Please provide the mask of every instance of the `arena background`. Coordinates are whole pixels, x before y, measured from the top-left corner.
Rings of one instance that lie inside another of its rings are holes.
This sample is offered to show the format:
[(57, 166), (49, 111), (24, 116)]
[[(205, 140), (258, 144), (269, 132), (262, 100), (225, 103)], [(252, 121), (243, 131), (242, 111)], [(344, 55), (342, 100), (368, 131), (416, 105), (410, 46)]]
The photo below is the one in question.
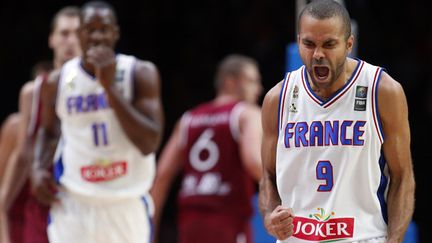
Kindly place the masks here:
[[(263, 79), (263, 84), (266, 91), (283, 78), (285, 70), (285, 50), (288, 43), (295, 41), (295, 0), (207, 0), (196, 1), (174, 0), (154, 0), (128, 1), (110, 1), (117, 11), (121, 32), (121, 37), (116, 51), (135, 55), (140, 58), (151, 60), (157, 64), (160, 70), (163, 84), (163, 100), (166, 118), (165, 142), (176, 120), (182, 112), (200, 102), (211, 99), (214, 94), (212, 83), (216, 65), (223, 56), (230, 53), (240, 53), (250, 55), (258, 60)], [(400, 82), (404, 88), (408, 98), (412, 136), (412, 149), (417, 185), (414, 221), (419, 228), (420, 242), (432, 242), (428, 203), (426, 196), (431, 191), (430, 186), (428, 163), (432, 162), (432, 151), (428, 149), (431, 135), (430, 126), (432, 119), (432, 78), (430, 70), (432, 66), (432, 22), (430, 16), (431, 9), (426, 1), (399, 1), (349, 0), (345, 3), (352, 17), (358, 23), (358, 45), (357, 56), (373, 64), (385, 67), (390, 75)], [(0, 119), (3, 120), (8, 114), (17, 110), (19, 88), (30, 78), (31, 67), (38, 61), (51, 58), (51, 52), (47, 45), (47, 39), (51, 17), (57, 10), (66, 5), (80, 5), (85, 1), (1, 1), (0, 6), (0, 70), (2, 86), (0, 90)], [(163, 230), (173, 236), (161, 238), (168, 243), (174, 237), (175, 209), (173, 205), (176, 188), (173, 188), (164, 218)]]

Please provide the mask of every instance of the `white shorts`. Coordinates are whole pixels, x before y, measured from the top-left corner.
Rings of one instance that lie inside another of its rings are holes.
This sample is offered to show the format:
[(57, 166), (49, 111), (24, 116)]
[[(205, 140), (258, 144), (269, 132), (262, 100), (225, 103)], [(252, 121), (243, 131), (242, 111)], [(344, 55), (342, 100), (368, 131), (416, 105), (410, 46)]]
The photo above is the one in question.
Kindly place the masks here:
[(148, 196), (142, 198), (124, 199), (107, 202), (84, 200), (69, 193), (62, 193), (60, 196), (60, 203), (52, 206), (50, 213), (50, 221), (48, 227), (48, 235), (50, 243), (75, 243), (79, 242), (92, 243), (150, 243), (152, 236), (152, 229), (151, 216), (153, 213), (153, 206), (151, 198)]

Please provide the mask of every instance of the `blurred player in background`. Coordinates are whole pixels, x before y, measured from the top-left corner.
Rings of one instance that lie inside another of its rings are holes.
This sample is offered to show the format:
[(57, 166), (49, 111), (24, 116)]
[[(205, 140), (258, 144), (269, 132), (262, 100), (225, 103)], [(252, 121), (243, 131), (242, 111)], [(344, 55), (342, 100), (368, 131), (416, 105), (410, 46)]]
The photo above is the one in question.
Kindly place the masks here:
[(253, 212), (251, 199), (255, 192), (255, 183), (261, 178), (260, 149), (261, 131), (259, 106), (256, 104), (262, 91), (261, 80), (257, 62), (252, 58), (241, 55), (229, 55), (221, 61), (215, 79), (216, 97), (211, 101), (201, 104), (185, 113), (176, 126), (159, 159), (156, 179), (152, 192), (156, 207), (155, 222), (158, 226), (168, 191), (175, 177), (182, 173), (182, 184), (178, 197), (178, 230), (180, 242), (185, 243), (211, 242), (220, 243), (251, 242), (252, 238), (249, 221)]
[[(120, 36), (120, 32), (115, 11), (108, 3), (99, 1), (85, 3), (81, 10), (81, 25), (78, 32), (80, 43), (83, 51), (82, 55), (65, 63), (60, 72), (53, 73), (42, 90), (42, 107), (41, 122), (35, 149), (35, 159), (32, 174), (32, 183), (38, 199), (51, 206), (48, 229), (49, 241), (53, 243), (73, 243), (80, 242), (103, 243), (142, 243), (151, 241), (151, 229), (152, 201), (147, 193), (153, 182), (155, 170), (155, 152), (159, 145), (163, 126), (163, 113), (160, 95), (160, 79), (157, 67), (149, 61), (140, 60), (133, 56), (115, 53), (115, 46)], [(54, 167), (55, 177), (48, 173), (57, 147)]]
[(48, 215), (48, 207), (42, 205), (32, 196), (29, 188), (28, 177), (33, 158), (33, 145), (40, 121), (40, 89), (52, 68), (59, 69), (63, 63), (81, 53), (77, 36), (77, 30), (79, 26), (79, 8), (72, 6), (67, 6), (58, 11), (52, 19), (51, 28), (48, 42), (49, 46), (53, 51), (53, 62), (43, 61), (36, 64), (32, 70), (33, 80), (25, 83), (20, 92), (19, 105), (19, 125), (15, 135), (17, 136), (14, 148), (14, 157), (10, 159), (6, 167), (6, 174), (2, 177), (1, 186), (1, 198), (2, 212), (9, 211), (9, 225), (10, 239), (12, 243), (44, 243), (48, 242), (46, 230)]

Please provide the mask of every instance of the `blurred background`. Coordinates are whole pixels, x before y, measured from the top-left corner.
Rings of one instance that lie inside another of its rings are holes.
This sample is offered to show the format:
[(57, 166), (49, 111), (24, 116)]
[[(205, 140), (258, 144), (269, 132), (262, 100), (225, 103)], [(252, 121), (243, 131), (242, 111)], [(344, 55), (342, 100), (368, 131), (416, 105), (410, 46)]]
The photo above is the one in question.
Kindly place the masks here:
[[(296, 20), (296, 1), (292, 0), (154, 0), (124, 1), (109, 1), (117, 11), (121, 33), (121, 38), (117, 47), (117, 51), (152, 61), (159, 67), (162, 79), (162, 94), (166, 118), (164, 142), (172, 130), (174, 123), (184, 111), (203, 101), (211, 99), (213, 95), (213, 77), (217, 63), (221, 58), (230, 53), (239, 53), (249, 55), (257, 59), (260, 65), (265, 92), (283, 78), (286, 68), (286, 48), (289, 43), (295, 42)], [(432, 152), (428, 145), (431, 134), (429, 127), (432, 121), (432, 64), (432, 21), (430, 15), (432, 9), (426, 1), (415, 0), (399, 2), (387, 0), (382, 1), (364, 0), (347, 0), (345, 4), (352, 18), (357, 24), (357, 57), (373, 64), (384, 67), (391, 76), (402, 84), (407, 96), (410, 111), (409, 115), (412, 135), (412, 154), (417, 183), (416, 204), (414, 219), (419, 229), (420, 242), (432, 242), (431, 223), (428, 216), (427, 188), (432, 185), (429, 179), (428, 163), (432, 162)], [(0, 6), (0, 70), (2, 86), (0, 90), (0, 117), (1, 121), (10, 113), (17, 110), (19, 89), (31, 76), (31, 68), (38, 60), (51, 60), (51, 52), (47, 44), (50, 22), (54, 13), (65, 5), (80, 5), (86, 1), (24, 1), (1, 1)], [(177, 191), (173, 188), (163, 219), (165, 232), (175, 236), (174, 196)], [(174, 237), (165, 236), (160, 239), (170, 243)]]

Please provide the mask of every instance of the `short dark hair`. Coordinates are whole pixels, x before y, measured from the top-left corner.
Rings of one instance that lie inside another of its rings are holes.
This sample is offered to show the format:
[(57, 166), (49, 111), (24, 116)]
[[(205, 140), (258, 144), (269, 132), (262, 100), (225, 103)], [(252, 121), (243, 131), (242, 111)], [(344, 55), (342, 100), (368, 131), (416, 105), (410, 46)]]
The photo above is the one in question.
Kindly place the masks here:
[(113, 19), (113, 21), (116, 25), (117, 23), (117, 15), (112, 5), (107, 2), (97, 0), (99, 1), (91, 1), (84, 4), (81, 8), (81, 17), (83, 16), (86, 9), (91, 8), (103, 9), (107, 9), (111, 12)]
[(299, 16), (298, 30), (300, 26), (300, 20), (303, 15), (307, 14), (315, 18), (320, 20), (329, 18), (337, 16), (341, 18), (343, 22), (345, 29), (345, 38), (348, 39), (351, 34), (351, 22), (349, 14), (346, 8), (337, 2), (333, 0), (314, 0), (305, 7), (301, 12)]
[(80, 10), (78, 7), (74, 6), (67, 6), (65, 7), (64, 7), (58, 11), (57, 12), (54, 16), (51, 22), (51, 29), (50, 33), (53, 33), (57, 25), (58, 19), (63, 16), (72, 17), (80, 17)]
[(215, 82), (214, 83), (216, 91), (220, 89), (223, 81), (227, 76), (231, 76), (238, 77), (240, 74), (243, 68), (248, 65), (252, 65), (258, 69), (258, 64), (256, 60), (250, 57), (244, 55), (238, 54), (230, 54), (220, 61), (216, 74)]

